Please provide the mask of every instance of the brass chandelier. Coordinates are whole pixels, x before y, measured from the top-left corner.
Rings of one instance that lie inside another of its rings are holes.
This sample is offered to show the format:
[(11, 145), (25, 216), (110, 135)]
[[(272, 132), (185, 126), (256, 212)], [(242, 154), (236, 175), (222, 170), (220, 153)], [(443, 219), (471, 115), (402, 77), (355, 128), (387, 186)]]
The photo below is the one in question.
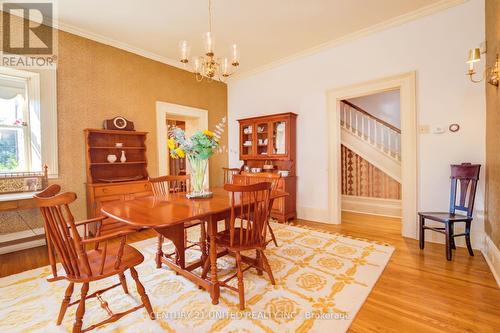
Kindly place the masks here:
[[(228, 77), (234, 73), (239, 65), (239, 50), (237, 44), (232, 44), (231, 49), (231, 59), (226, 57), (222, 58), (216, 58), (214, 51), (214, 47), (215, 41), (212, 32), (212, 15), (211, 0), (208, 0), (208, 11), (209, 17), (208, 24), (210, 30), (203, 35), (203, 41), (205, 53), (203, 56), (197, 56), (192, 59), (192, 69), (198, 82), (202, 81), (204, 77), (210, 81), (214, 79), (224, 82)], [(179, 42), (180, 62), (187, 66), (189, 62), (190, 46), (186, 40)]]

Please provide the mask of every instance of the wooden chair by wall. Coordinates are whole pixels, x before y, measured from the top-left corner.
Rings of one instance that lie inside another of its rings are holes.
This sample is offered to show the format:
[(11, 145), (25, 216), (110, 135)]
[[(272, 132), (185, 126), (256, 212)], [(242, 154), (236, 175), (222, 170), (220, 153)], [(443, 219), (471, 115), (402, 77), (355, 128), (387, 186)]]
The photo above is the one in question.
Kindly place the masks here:
[[(69, 281), (60, 309), (57, 321), (57, 325), (61, 324), (68, 307), (77, 304), (76, 317), (72, 332), (88, 331), (97, 327), (117, 320), (129, 313), (145, 307), (151, 319), (154, 319), (154, 313), (148, 297), (143, 286), (139, 280), (135, 267), (144, 261), (144, 256), (134, 248), (126, 244), (126, 236), (129, 232), (121, 231), (103, 236), (90, 238), (85, 235), (80, 236), (77, 227), (85, 227), (90, 223), (95, 223), (94, 219), (76, 223), (68, 205), (76, 200), (76, 194), (71, 192), (59, 194), (60, 188), (56, 185), (52, 185), (40, 195), (35, 195), (34, 199), (42, 214), (51, 247), (56, 251), (65, 273), (62, 278)], [(128, 295), (128, 288), (124, 274), (128, 269), (137, 286), (137, 290), (141, 297), (142, 304), (119, 313), (113, 313), (108, 306), (107, 302), (101, 297), (101, 293), (121, 285), (124, 291)], [(106, 319), (83, 329), (82, 328), (85, 307), (85, 301), (96, 296), (103, 307), (110, 316)], [(90, 282), (97, 281), (114, 275), (118, 275), (120, 282), (109, 287), (99, 290), (87, 295)], [(82, 283), (80, 299), (70, 303), (75, 283)], [(90, 244), (103, 243), (102, 249), (88, 249)], [(119, 242), (109, 242), (112, 240), (119, 240)]]
[[(275, 282), (267, 257), (264, 252), (266, 245), (266, 233), (267, 229), (266, 224), (269, 214), (271, 190), (271, 184), (266, 182), (249, 185), (240, 185), (228, 184), (224, 185), (224, 189), (230, 193), (232, 199), (231, 216), (229, 223), (229, 228), (217, 234), (216, 242), (217, 246), (235, 255), (237, 268), (237, 272), (221, 282), (221, 285), (239, 293), (240, 309), (245, 310), (245, 304), (243, 272), (254, 266), (260, 276), (264, 270), (268, 274), (270, 281), (274, 286)], [(256, 260), (242, 255), (240, 251), (247, 251), (250, 250), (256, 250)], [(202, 277), (206, 277), (210, 266), (210, 260), (206, 259), (202, 273)], [(235, 277), (238, 278), (237, 289), (227, 283)], [(243, 262), (249, 266), (243, 268)]]
[(223, 167), (224, 179), (224, 184), (232, 184), (233, 182), (233, 176), (240, 173), (240, 169), (238, 168), (229, 168)]
[[(470, 255), (474, 255), (470, 240), (470, 235), (471, 223), (473, 219), (473, 213), (475, 197), (480, 170), (480, 165), (473, 165), (469, 163), (464, 163), (460, 165), (451, 165), (451, 183), (450, 204), (448, 212), (419, 212), (419, 243), (420, 249), (424, 249), (425, 243), (425, 230), (430, 230), (445, 234), (446, 238), (446, 256), (447, 260), (452, 260), (452, 249), (456, 249), (454, 237), (465, 236), (467, 248)], [(459, 222), (465, 223), (465, 232), (460, 234), (454, 234), (454, 225)], [(436, 221), (444, 224), (444, 228), (427, 226), (425, 224), (426, 219)], [(457, 210), (467, 213), (464, 215), (455, 214)], [(457, 189), (460, 195), (457, 202)]]
[[(83, 232), (86, 237), (90, 236), (90, 230), (89, 226), (93, 224), (95, 225), (95, 236), (98, 237), (120, 231), (124, 231), (131, 233), (139, 230), (132, 227), (128, 227), (122, 223), (118, 224), (113, 220), (105, 216), (79, 221), (79, 223), (83, 225)], [(44, 220), (45, 235), (48, 253), (49, 264), (51, 267), (52, 277), (47, 279), (47, 281), (51, 282), (65, 278), (61, 276), (58, 276), (57, 269), (57, 255), (53, 244), (50, 240), (50, 234), (47, 232), (48, 228)], [(53, 184), (41, 192), (37, 193), (34, 197), (43, 198), (50, 198), (60, 193), (61, 188), (58, 184)], [(99, 246), (99, 242), (95, 242), (95, 249), (97, 250)]]
[[(241, 175), (245, 177), (245, 184), (252, 184), (260, 182), (269, 182), (271, 185), (271, 190), (274, 191), (278, 189), (279, 182), (281, 177), (281, 175), (277, 173), (252, 173), (241, 171)], [(266, 223), (269, 230), (271, 236), (271, 240), (272, 240), (276, 247), (278, 247), (278, 244), (272, 228), (270, 224), (272, 206), (274, 201), (272, 200), (270, 201), (269, 216)]]
[[(176, 176), (162, 176), (155, 178), (149, 178), (154, 196), (161, 196), (170, 193), (186, 192), (189, 191), (189, 182), (190, 180), (189, 175), (180, 175)], [(202, 261), (208, 256), (208, 252), (206, 248), (206, 231), (204, 221), (195, 220), (184, 223), (184, 237), (185, 247), (188, 248), (198, 245), (200, 247), (202, 254)], [(159, 234), (157, 247), (156, 262), (157, 268), (160, 268), (162, 263), (162, 258), (164, 255), (169, 256), (173, 254), (165, 254), (162, 249), (164, 240), (163, 236)], [(192, 242), (188, 240), (187, 233), (187, 229), (200, 225), (200, 238), (199, 242)], [(188, 242), (193, 244), (188, 247)]]

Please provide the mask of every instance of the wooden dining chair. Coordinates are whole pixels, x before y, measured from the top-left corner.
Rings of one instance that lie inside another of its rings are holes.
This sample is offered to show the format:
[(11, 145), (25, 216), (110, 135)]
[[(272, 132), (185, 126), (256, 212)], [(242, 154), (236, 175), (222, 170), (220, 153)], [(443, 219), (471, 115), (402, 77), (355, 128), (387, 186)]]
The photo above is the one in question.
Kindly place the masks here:
[[(189, 192), (189, 182), (190, 180), (189, 175), (167, 176), (162, 176), (155, 178), (149, 178), (154, 196), (159, 196), (166, 195), (170, 193)], [(184, 241), (186, 249), (195, 246), (199, 246), (202, 253), (202, 261), (209, 255), (206, 246), (206, 233), (205, 222), (198, 220), (194, 220), (189, 222), (184, 223)], [(162, 263), (162, 258), (165, 256), (169, 257), (174, 254), (164, 254), (163, 249), (164, 235), (158, 234), (158, 239), (156, 259), (156, 264), (157, 268), (160, 268)], [(187, 229), (200, 225), (200, 238), (198, 242), (194, 241), (189, 241), (187, 235)], [(188, 246), (189, 242), (193, 245)]]
[[(122, 231), (98, 237), (87, 237), (87, 225), (96, 221), (90, 220), (75, 222), (68, 205), (76, 200), (76, 194), (71, 192), (58, 194), (59, 190), (58, 185), (53, 185), (42, 193), (34, 196), (34, 201), (41, 211), (50, 244), (57, 254), (65, 273), (62, 277), (69, 281), (60, 309), (56, 324), (61, 324), (68, 307), (77, 304), (76, 317), (72, 332), (79, 332), (91, 330), (99, 326), (115, 321), (128, 314), (141, 308), (145, 307), (151, 319), (155, 318), (151, 304), (143, 286), (139, 280), (135, 267), (144, 261), (144, 256), (134, 248), (126, 244), (126, 235), (130, 232)], [(141, 298), (142, 304), (119, 313), (113, 313), (110, 309), (107, 302), (101, 297), (102, 293), (121, 285), (125, 293), (129, 294), (124, 273), (127, 269), (130, 273), (136, 284), (138, 292)], [(95, 297), (99, 300), (103, 309), (108, 313), (109, 317), (104, 320), (83, 329), (83, 318), (85, 311), (85, 300)], [(121, 282), (87, 295), (90, 282), (97, 281), (117, 274)], [(82, 283), (80, 299), (70, 303), (75, 283)], [(96, 243), (103, 243), (102, 248), (90, 247)], [(83, 237), (77, 230), (83, 226)], [(48, 195), (55, 192), (53, 196)]]
[[(475, 165), (468, 163), (464, 163), (460, 165), (451, 165), (451, 187), (449, 212), (419, 212), (419, 243), (420, 249), (424, 249), (425, 243), (425, 230), (430, 230), (445, 234), (446, 246), (446, 256), (447, 260), (452, 260), (452, 249), (456, 249), (454, 237), (465, 236), (466, 244), (469, 254), (474, 257), (473, 250), (471, 244), (470, 237), (471, 223), (473, 219), (473, 215), (474, 203), (481, 165)], [(454, 234), (454, 225), (459, 222), (465, 223), (465, 233)], [(426, 219), (443, 223), (445, 227), (433, 227), (425, 225)], [(465, 212), (465, 215), (456, 214), (456, 211), (460, 211)], [(459, 193), (458, 202), (457, 201), (457, 192)]]
[[(280, 178), (281, 180), (281, 175), (277, 173), (253, 173), (242, 171), (241, 175), (245, 177), (245, 184), (252, 184), (260, 182), (270, 182), (272, 191), (274, 191), (278, 189)], [(270, 223), (271, 219), (271, 215), (272, 207), (274, 200), (270, 200), (270, 207), (268, 212), (269, 216), (266, 223), (269, 230), (270, 236), (271, 234), (271, 239), (276, 247), (278, 247), (278, 243)]]
[[(266, 225), (271, 195), (271, 184), (266, 182), (249, 185), (240, 185), (228, 184), (224, 185), (224, 189), (230, 193), (231, 199), (231, 211), (230, 215), (229, 228), (217, 234), (216, 239), (217, 247), (225, 250), (235, 255), (237, 272), (219, 283), (223, 286), (239, 293), (239, 299), (240, 309), (244, 310), (245, 304), (243, 272), (253, 267), (256, 268), (259, 275), (265, 270), (272, 284), (275, 285), (275, 281), (267, 258), (264, 252), (266, 245), (266, 233), (267, 229)], [(242, 255), (241, 251), (256, 250), (256, 258), (254, 259)], [(210, 261), (208, 258), (205, 262), (202, 273), (202, 277), (205, 278), (208, 272), (210, 265)], [(227, 283), (235, 277), (238, 279), (237, 288)], [(243, 269), (243, 262), (249, 265)]]
[(229, 168), (223, 167), (224, 180), (224, 184), (232, 184), (233, 182), (233, 176), (238, 174), (240, 173), (240, 169), (238, 168)]
[[(123, 223), (117, 224), (116, 221), (104, 216), (80, 221), (84, 228), (83, 233), (86, 235), (91, 235), (91, 229), (96, 237), (102, 236), (120, 231), (126, 231), (130, 233), (138, 231), (138, 229), (133, 227), (128, 227)], [(54, 246), (50, 240), (50, 235), (46, 231), (45, 235), (48, 254), (49, 264), (51, 267), (52, 277), (47, 278), (47, 281), (51, 282), (65, 278), (61, 276), (58, 276), (57, 269), (57, 255)], [(49, 186), (42, 191), (34, 195), (39, 198), (50, 198), (60, 193), (61, 188), (58, 184), (54, 184)], [(95, 249), (97, 250), (99, 246), (99, 242), (95, 242)], [(45, 231), (49, 229), (44, 220), (44, 225)], [(89, 227), (93, 225), (93, 229)]]

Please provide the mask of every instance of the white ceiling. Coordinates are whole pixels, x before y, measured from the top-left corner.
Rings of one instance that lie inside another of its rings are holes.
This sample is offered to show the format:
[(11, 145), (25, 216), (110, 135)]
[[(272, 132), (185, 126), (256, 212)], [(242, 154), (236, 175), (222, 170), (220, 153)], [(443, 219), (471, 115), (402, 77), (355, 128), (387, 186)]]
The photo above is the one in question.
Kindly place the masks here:
[(350, 102), (366, 111), (376, 117), (383, 120), (400, 129), (400, 91), (398, 90), (389, 91), (360, 97), (349, 99)]
[[(240, 72), (253, 71), (268, 64), (354, 33), (358, 31), (404, 15), (441, 6), (445, 3), (456, 2), (456, 0), (213, 0), (213, 30), (216, 40), (215, 48), (216, 54), (222, 56), (229, 55), (229, 47), (231, 43), (238, 43), (241, 51), (241, 63)], [(76, 33), (158, 59), (177, 64), (179, 40), (188, 40), (192, 47), (192, 55), (200, 55), (202, 48), (202, 33), (208, 30), (208, 0), (57, 0), (57, 14), (61, 29)]]

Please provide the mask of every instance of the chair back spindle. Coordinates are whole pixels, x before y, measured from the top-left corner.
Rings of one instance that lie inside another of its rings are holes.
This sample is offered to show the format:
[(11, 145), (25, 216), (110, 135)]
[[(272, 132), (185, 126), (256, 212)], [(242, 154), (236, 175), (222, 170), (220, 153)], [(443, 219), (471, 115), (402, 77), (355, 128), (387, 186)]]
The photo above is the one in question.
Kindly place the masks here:
[[(61, 261), (61, 263), (68, 277), (77, 279), (82, 277), (83, 273), (90, 277), (92, 273), (85, 250), (84, 246), (75, 224), (74, 218), (69, 208), (69, 204), (76, 200), (76, 193), (68, 192), (49, 197), (46, 192), (40, 196), (36, 195), (34, 196), (36, 204), (40, 208), (50, 240), (56, 251)], [(52, 188), (53, 193), (57, 193), (60, 189)]]
[(457, 210), (466, 212), (468, 217), (472, 217), (473, 213), (475, 197), (477, 188), (477, 184), (479, 180), (480, 165), (475, 165), (468, 163), (464, 163), (459, 165), (451, 165), (451, 188), (449, 214), (455, 214)]
[(245, 177), (245, 184), (250, 185), (248, 184), (253, 184), (261, 182), (269, 182), (271, 185), (271, 190), (274, 191), (278, 189), (279, 182), (281, 178), (281, 175), (277, 173), (253, 173), (242, 171), (241, 175)]
[[(269, 203), (271, 195), (271, 184), (266, 182), (249, 185), (238, 185), (228, 184), (224, 185), (224, 189), (230, 193), (231, 197), (231, 213), (229, 225), (230, 233), (230, 247), (242, 247), (265, 246), (266, 240), (266, 225), (269, 209)], [(239, 225), (235, 224), (239, 221)]]
[[(59, 193), (60, 189), (59, 185), (51, 185), (44, 191), (34, 196), (34, 200), (37, 206), (40, 210), (45, 223), (46, 232), (48, 235), (49, 246), (54, 248), (69, 279), (88, 279), (97, 276), (102, 273), (106, 258), (105, 249), (102, 254), (101, 261), (98, 266), (99, 270), (92, 270), (93, 265), (90, 264), (86, 244), (98, 242), (99, 237), (95, 238), (96, 240), (84, 238), (80, 236), (74, 217), (68, 205), (76, 200), (76, 194), (72, 192)], [(125, 236), (123, 236), (115, 261), (114, 267), (119, 268), (122, 257), (123, 249), (125, 245)]]
[(232, 184), (233, 182), (233, 176), (238, 174), (240, 173), (240, 169), (236, 168), (229, 168), (223, 167), (224, 179), (224, 184)]
[(189, 192), (189, 175), (180, 175), (176, 176), (162, 176), (155, 178), (149, 178), (151, 185), (153, 193), (156, 196), (166, 195), (170, 193), (185, 192)]

